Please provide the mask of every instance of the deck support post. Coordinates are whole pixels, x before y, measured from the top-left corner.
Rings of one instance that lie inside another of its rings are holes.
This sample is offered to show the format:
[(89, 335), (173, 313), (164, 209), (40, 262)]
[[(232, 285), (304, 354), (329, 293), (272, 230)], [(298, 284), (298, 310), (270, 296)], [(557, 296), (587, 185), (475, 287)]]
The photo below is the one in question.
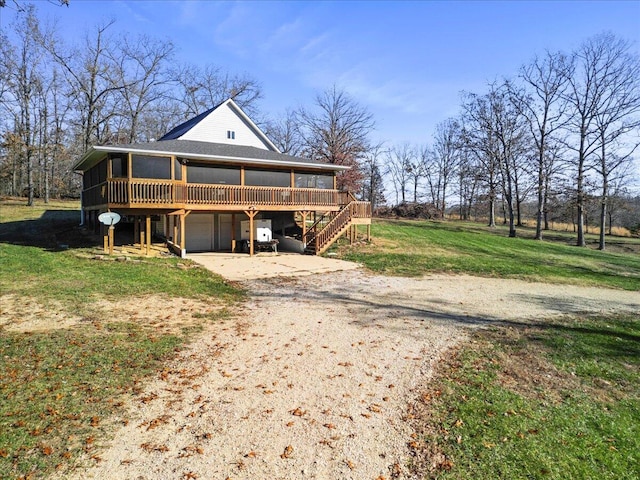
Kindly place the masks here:
[(115, 227), (111, 224), (108, 229), (108, 235), (107, 233), (109, 255), (113, 255), (114, 247), (114, 237)]
[(233, 254), (236, 250), (236, 238), (235, 234), (236, 228), (236, 217), (235, 213), (232, 213), (231, 218), (231, 250)]
[(299, 211), (300, 215), (302, 219), (302, 238), (304, 239), (306, 235), (307, 227), (307, 217), (309, 213), (310, 212), (304, 211)]
[(146, 253), (147, 257), (150, 253), (151, 247), (151, 217), (150, 215), (146, 215), (146, 223), (145, 227), (146, 235)]
[(180, 248), (182, 252), (184, 252), (186, 247), (185, 228), (185, 223), (186, 215), (188, 214), (184, 214), (180, 215)]
[(137, 218), (139, 234), (140, 236), (139, 240), (140, 244), (140, 251), (144, 253), (146, 241), (146, 233), (143, 227), (143, 218), (145, 217), (139, 216)]
[(179, 218), (175, 217), (173, 219), (173, 243), (176, 245), (178, 245), (178, 219)]
[(249, 252), (250, 256), (254, 256), (254, 218), (259, 212), (255, 210), (250, 210), (244, 212), (249, 218), (249, 226), (250, 230), (249, 235)]

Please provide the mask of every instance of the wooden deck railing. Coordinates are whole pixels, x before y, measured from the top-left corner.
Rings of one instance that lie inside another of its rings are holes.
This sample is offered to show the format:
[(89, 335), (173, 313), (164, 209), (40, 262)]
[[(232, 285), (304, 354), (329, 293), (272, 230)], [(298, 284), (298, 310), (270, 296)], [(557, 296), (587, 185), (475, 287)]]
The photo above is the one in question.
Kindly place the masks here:
[(310, 244), (315, 241), (315, 249), (316, 253), (322, 253), (338, 236), (342, 234), (351, 223), (354, 218), (371, 218), (371, 206), (370, 202), (355, 201), (351, 201), (336, 215), (333, 218), (325, 227), (318, 231), (314, 229), (307, 232), (303, 240), (305, 244)]
[[(196, 205), (261, 206), (293, 206), (335, 207), (339, 205), (338, 191), (326, 189), (244, 186), (209, 184), (187, 184), (175, 181), (111, 179), (108, 183), (108, 202), (113, 204), (146, 205), (174, 205), (178, 207)], [(84, 191), (91, 193), (93, 189)]]
[(279, 206), (283, 205), (290, 206), (302, 205), (323, 206), (336, 206), (338, 202), (337, 196), (338, 192), (334, 190), (306, 189), (282, 187), (267, 187), (199, 184), (187, 184), (187, 199), (185, 203), (190, 204), (246, 205), (263, 206)]

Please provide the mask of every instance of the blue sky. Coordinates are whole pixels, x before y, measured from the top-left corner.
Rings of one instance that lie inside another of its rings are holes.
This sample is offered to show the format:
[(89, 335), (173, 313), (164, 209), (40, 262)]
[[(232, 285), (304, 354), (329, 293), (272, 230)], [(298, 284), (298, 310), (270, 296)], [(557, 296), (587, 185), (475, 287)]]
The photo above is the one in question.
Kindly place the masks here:
[[(288, 107), (311, 104), (316, 93), (337, 84), (373, 113), (376, 123), (375, 139), (395, 144), (406, 142), (417, 144), (428, 142), (437, 123), (458, 112), (461, 90), (482, 93), (488, 81), (515, 74), (518, 67), (546, 49), (569, 51), (589, 36), (605, 31), (610, 31), (633, 42), (635, 50), (640, 53), (640, 1), (433, 1), (391, 2), (382, 1), (332, 2), (245, 2), (121, 0), (71, 0), (69, 7), (57, 7), (42, 0), (36, 1), (42, 20), (56, 18), (61, 33), (71, 41), (77, 40), (88, 27), (113, 18), (119, 31), (144, 33), (173, 41), (181, 57), (193, 63), (214, 63), (234, 73), (247, 73), (262, 84), (264, 97), (258, 107), (266, 114), (280, 115)], [(6, 8), (0, 10), (2, 28), (8, 28), (13, 11)]]

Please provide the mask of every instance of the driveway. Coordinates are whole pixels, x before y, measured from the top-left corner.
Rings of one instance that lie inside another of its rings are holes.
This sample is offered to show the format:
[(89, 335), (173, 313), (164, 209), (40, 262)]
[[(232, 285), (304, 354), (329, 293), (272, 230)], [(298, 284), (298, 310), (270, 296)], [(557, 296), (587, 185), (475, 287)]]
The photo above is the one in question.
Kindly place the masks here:
[(216, 253), (191, 253), (187, 258), (232, 281), (240, 281), (262, 279), (284, 276), (290, 277), (350, 270), (354, 270), (360, 267), (359, 264), (328, 257), (315, 256), (292, 253), (261, 253), (252, 257), (246, 254)]
[[(405, 479), (413, 478), (407, 466), (411, 459), (412, 430), (405, 420), (408, 406), (430, 380), (441, 354), (467, 336), (471, 329), (498, 322), (544, 322), (545, 317), (569, 314), (624, 311), (637, 312), (640, 308), (640, 295), (636, 292), (468, 276), (434, 275), (417, 279), (383, 277), (356, 270), (310, 275), (244, 281), (252, 297), (235, 316), (206, 324), (202, 334), (155, 378), (149, 380), (143, 393), (133, 398), (111, 445), (99, 455), (102, 460), (87, 470), (79, 470), (74, 478), (123, 480), (180, 479)], [(283, 257), (214, 256), (218, 273), (224, 268), (237, 272), (239, 262), (248, 275), (271, 275), (284, 268)], [(308, 268), (342, 265), (333, 260), (296, 256), (292, 260), (319, 261)]]

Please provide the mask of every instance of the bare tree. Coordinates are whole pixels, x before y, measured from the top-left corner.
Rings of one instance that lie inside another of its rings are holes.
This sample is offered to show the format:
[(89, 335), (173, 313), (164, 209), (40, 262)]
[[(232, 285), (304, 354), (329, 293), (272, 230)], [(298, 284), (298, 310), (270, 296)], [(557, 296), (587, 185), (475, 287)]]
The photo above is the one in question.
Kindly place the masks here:
[(249, 114), (253, 115), (257, 112), (256, 103), (262, 96), (261, 86), (256, 80), (247, 75), (233, 75), (214, 64), (209, 64), (202, 68), (194, 65), (184, 64), (175, 69), (172, 73), (176, 83), (174, 97), (183, 105), (183, 120), (188, 119), (218, 105), (229, 98), (233, 98), (236, 103)]
[(471, 93), (465, 93), (463, 107), (463, 131), (464, 147), (479, 163), (483, 168), (482, 180), (487, 185), (488, 211), (488, 226), (495, 227), (495, 208), (500, 181), (500, 168), (499, 145), (494, 130), (490, 105), (487, 98)]
[(287, 154), (295, 156), (300, 156), (303, 152), (303, 145), (296, 118), (296, 114), (292, 109), (287, 109), (284, 116), (280, 118), (266, 122), (264, 127), (265, 133), (279, 149), (281, 153)]
[[(610, 182), (617, 180), (616, 176), (620, 170), (621, 178), (624, 178), (624, 167), (633, 160), (633, 154), (640, 144), (640, 115), (640, 59), (635, 55), (630, 54), (630, 44), (623, 40), (615, 40), (608, 44), (615, 51), (616, 57), (616, 64), (612, 67), (595, 115), (596, 134), (599, 142), (597, 153), (598, 161), (595, 168), (602, 180), (600, 202), (600, 225), (599, 250), (605, 250), (605, 238)], [(631, 131), (634, 135), (628, 136)]]
[(402, 203), (406, 203), (406, 198), (407, 190), (410, 180), (410, 173), (412, 166), (415, 161), (415, 151), (407, 142), (399, 146), (395, 146), (387, 152), (387, 172), (390, 176), (396, 193), (396, 204)]
[(386, 199), (384, 193), (384, 185), (382, 172), (382, 168), (380, 164), (382, 158), (386, 151), (383, 143), (378, 143), (370, 148), (363, 160), (363, 171), (365, 177), (362, 186), (362, 199), (371, 202), (372, 212), (379, 206), (385, 203)]
[(448, 188), (460, 160), (460, 155), (462, 138), (462, 134), (460, 125), (458, 121), (454, 119), (447, 119), (436, 126), (433, 143), (432, 168), (435, 174), (435, 181), (428, 181), (432, 187), (432, 193), (434, 190), (433, 185), (436, 186), (435, 190), (436, 194), (434, 200), (434, 204), (443, 217), (446, 210), (446, 201)]
[(568, 126), (575, 139), (566, 145), (575, 152), (577, 226), (577, 246), (586, 246), (584, 234), (587, 170), (593, 166), (602, 141), (601, 135), (603, 122), (607, 123), (602, 116), (607, 117), (611, 107), (612, 92), (618, 91), (617, 85), (625, 81), (629, 69), (624, 65), (628, 57), (629, 44), (609, 33), (593, 36), (583, 43), (573, 54), (575, 70), (569, 81), (569, 86), (566, 98), (571, 107), (571, 119)]
[(310, 158), (328, 163), (352, 167), (350, 169), (339, 173), (337, 180), (338, 188), (353, 191), (359, 191), (363, 177), (360, 167), (360, 163), (370, 148), (369, 136), (374, 126), (373, 116), (369, 113), (367, 109), (359, 104), (344, 91), (339, 89), (335, 86), (316, 96), (315, 109), (311, 110), (300, 108), (296, 116), (304, 146), (303, 151)]
[(69, 87), (69, 96), (77, 116), (76, 122), (79, 132), (79, 147), (82, 152), (88, 150), (91, 145), (104, 143), (110, 137), (111, 131), (109, 122), (117, 113), (114, 106), (118, 99), (118, 95), (122, 90), (132, 86), (119, 83), (116, 74), (120, 60), (121, 51), (117, 51), (115, 42), (108, 34), (114, 20), (96, 27), (94, 32), (86, 34), (83, 47), (69, 50), (55, 41), (43, 43), (60, 67)]
[(126, 121), (127, 141), (131, 144), (140, 138), (140, 123), (144, 114), (153, 108), (154, 104), (168, 97), (168, 89), (170, 78), (167, 67), (174, 57), (174, 47), (171, 42), (152, 39), (147, 36), (140, 36), (131, 41), (129, 35), (124, 35), (121, 40), (121, 48), (124, 54), (118, 56), (119, 63), (117, 71), (119, 84), (129, 86), (120, 90), (122, 96), (123, 112)]
[(518, 75), (523, 85), (521, 89), (509, 82), (508, 85), (513, 102), (519, 113), (525, 117), (527, 129), (535, 146), (534, 167), (537, 178), (536, 188), (537, 198), (536, 230), (535, 239), (541, 240), (543, 227), (545, 198), (545, 186), (550, 181), (544, 176), (553, 170), (545, 163), (550, 157), (547, 153), (551, 139), (566, 122), (565, 112), (566, 104), (563, 97), (571, 71), (570, 64), (562, 53), (548, 53), (542, 58), (536, 57), (531, 64), (522, 66)]
[(461, 220), (469, 220), (471, 216), (472, 207), (478, 193), (482, 175), (482, 168), (467, 149), (461, 148), (457, 170), (459, 206), (459, 215)]
[(2, 98), (4, 108), (14, 119), (13, 131), (15, 135), (10, 136), (13, 153), (18, 157), (13, 160), (13, 194), (17, 193), (17, 170), (23, 166), (26, 171), (27, 205), (32, 206), (34, 202), (34, 161), (37, 156), (37, 129), (36, 125), (38, 114), (37, 108), (38, 96), (42, 90), (43, 78), (41, 73), (44, 60), (44, 52), (36, 40), (36, 33), (39, 28), (34, 5), (30, 5), (20, 14), (15, 27), (18, 44), (14, 47), (8, 42), (2, 46), (1, 57), (2, 68), (5, 72), (5, 91)]
[(515, 203), (518, 191), (518, 170), (525, 152), (523, 128), (521, 117), (516, 110), (510, 100), (506, 86), (492, 84), (488, 93), (483, 96), (472, 96), (470, 102), (465, 103), (465, 111), (469, 121), (467, 126), (472, 127), (468, 136), (471, 141), (470, 148), (476, 152), (476, 156), (483, 164), (489, 175), (489, 181), (493, 183), (495, 174), (500, 176), (499, 181), (494, 185), (490, 185), (490, 199), (495, 205), (495, 186), (501, 187), (509, 223), (509, 237), (516, 237), (515, 220)]

